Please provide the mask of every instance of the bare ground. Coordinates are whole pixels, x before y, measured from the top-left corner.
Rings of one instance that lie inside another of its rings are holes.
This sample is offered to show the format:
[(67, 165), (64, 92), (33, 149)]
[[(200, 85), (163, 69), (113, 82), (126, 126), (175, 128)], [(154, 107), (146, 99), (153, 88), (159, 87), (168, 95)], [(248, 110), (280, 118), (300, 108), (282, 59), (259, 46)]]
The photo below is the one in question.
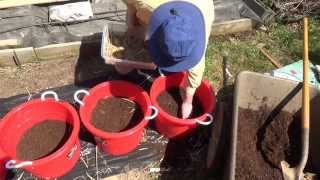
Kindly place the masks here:
[(106, 77), (114, 72), (113, 67), (105, 64), (101, 58), (93, 56), (89, 56), (94, 53), (89, 52), (85, 52), (85, 55), (81, 55), (78, 57), (71, 59), (66, 59), (46, 61), (39, 62), (33, 63), (25, 64), (20, 67), (0, 67), (0, 98), (4, 98), (12, 96), (19, 94), (36, 93), (42, 90), (61, 86), (69, 84), (80, 84), (86, 81), (99, 77)]
[(39, 92), (41, 90), (70, 84), (74, 82), (74, 73), (75, 61), (69, 60), (57, 60), (53, 61), (34, 63), (22, 65), (19, 69), (19, 67), (6, 67), (0, 69), (0, 98), (4, 98), (16, 95), (18, 94), (35, 93)]

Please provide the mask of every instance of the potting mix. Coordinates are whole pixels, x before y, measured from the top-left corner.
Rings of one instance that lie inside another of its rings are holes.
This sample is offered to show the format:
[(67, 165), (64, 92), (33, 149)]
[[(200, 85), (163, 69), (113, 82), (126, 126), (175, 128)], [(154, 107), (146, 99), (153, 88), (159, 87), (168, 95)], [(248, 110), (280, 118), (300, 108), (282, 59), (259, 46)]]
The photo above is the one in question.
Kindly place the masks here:
[(134, 102), (124, 98), (116, 97), (111, 97), (106, 99), (102, 99), (97, 102), (97, 104), (92, 113), (92, 122), (91, 120), (92, 125), (98, 129), (102, 130), (106, 132), (118, 132), (126, 130), (132, 128), (140, 122), (143, 118), (143, 114), (139, 106)]
[[(171, 115), (175, 117), (181, 117), (181, 107), (183, 100), (183, 98), (182, 98), (185, 94), (185, 90), (181, 88), (175, 87), (177, 88), (172, 88), (167, 91), (163, 91), (157, 98), (157, 100), (161, 108), (166, 112)], [(193, 103), (192, 103), (194, 108), (190, 116), (190, 118), (194, 118), (202, 115), (203, 113), (203, 109), (201, 104), (196, 96), (194, 96)]]
[(23, 135), (16, 148), (17, 152), (17, 158), (21, 160), (36, 160), (47, 156), (56, 151), (63, 146), (68, 139), (70, 135), (72, 128), (69, 124), (61, 121), (55, 120), (46, 120), (37, 124), (31, 128)]
[(293, 165), (297, 163), (299, 159), (300, 143), (298, 138), (300, 133), (299, 118), (293, 114), (284, 111), (276, 112), (272, 112), (271, 109), (266, 106), (261, 106), (257, 112), (250, 109), (239, 109), (238, 134), (236, 160), (236, 175), (235, 179), (240, 180), (249, 180), (275, 179), (279, 180), (283, 179), (280, 163), (283, 159), (284, 160)]

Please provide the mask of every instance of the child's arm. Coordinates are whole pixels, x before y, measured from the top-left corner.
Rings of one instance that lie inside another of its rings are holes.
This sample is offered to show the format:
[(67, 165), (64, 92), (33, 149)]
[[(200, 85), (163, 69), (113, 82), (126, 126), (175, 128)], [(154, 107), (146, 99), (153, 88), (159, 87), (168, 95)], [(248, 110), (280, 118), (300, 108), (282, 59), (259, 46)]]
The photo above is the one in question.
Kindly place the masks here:
[(130, 35), (130, 32), (133, 32), (135, 27), (138, 23), (137, 22), (136, 13), (137, 11), (134, 5), (130, 3), (127, 3), (127, 20), (128, 32)]
[(145, 29), (140, 24), (137, 15), (137, 8), (136, 3), (138, 3), (138, 1), (136, 0), (124, 0), (127, 6), (127, 29), (127, 34), (128, 38), (133, 38), (144, 39), (145, 37)]

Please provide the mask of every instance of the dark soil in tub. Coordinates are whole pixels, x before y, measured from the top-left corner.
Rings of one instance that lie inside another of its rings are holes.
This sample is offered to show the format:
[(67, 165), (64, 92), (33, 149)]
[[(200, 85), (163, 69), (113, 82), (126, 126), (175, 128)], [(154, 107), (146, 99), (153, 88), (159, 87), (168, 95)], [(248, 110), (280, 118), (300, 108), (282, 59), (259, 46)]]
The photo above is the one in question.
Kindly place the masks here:
[(110, 97), (112, 98), (102, 99), (97, 102), (97, 104), (92, 113), (92, 118), (91, 122), (94, 127), (98, 129), (102, 130), (106, 132), (119, 132), (130, 129), (137, 125), (143, 118), (143, 113), (138, 104), (134, 102), (124, 98), (116, 97)]
[(28, 130), (22, 137), (18, 144), (16, 149), (17, 153), (17, 158), (21, 160), (34, 160), (42, 158), (49, 155), (57, 150), (63, 146), (68, 139), (72, 131), (72, 126), (69, 124), (61, 121), (55, 120), (46, 120), (37, 124)]
[[(166, 112), (171, 115), (176, 117), (181, 118), (181, 107), (183, 99), (182, 98), (185, 94), (185, 90), (181, 88), (175, 87), (176, 88), (172, 88), (166, 91), (161, 92), (157, 99), (158, 102), (160, 107)], [(196, 96), (194, 96), (193, 101), (193, 110), (189, 118), (193, 118), (198, 117), (202, 115), (204, 111), (202, 106), (200, 102)]]
[(294, 165), (298, 162), (300, 154), (300, 119), (296, 117), (292, 114), (284, 111), (271, 115), (271, 109), (263, 105), (257, 112), (249, 109), (245, 109), (239, 108), (238, 121), (238, 133), (236, 163), (236, 179), (243, 180), (269, 180), (274, 179), (279, 180), (283, 179), (280, 163), (283, 160), (287, 161), (290, 165)]

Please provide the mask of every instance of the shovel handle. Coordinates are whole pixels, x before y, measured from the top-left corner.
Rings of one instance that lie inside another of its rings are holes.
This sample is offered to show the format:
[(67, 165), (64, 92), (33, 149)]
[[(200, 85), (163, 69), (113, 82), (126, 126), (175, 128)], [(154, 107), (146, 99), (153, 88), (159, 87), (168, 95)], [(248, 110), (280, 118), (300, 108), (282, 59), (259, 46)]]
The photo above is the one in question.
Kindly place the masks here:
[(304, 179), (303, 176), (304, 176), (303, 171), (307, 163), (309, 150), (309, 130), (310, 124), (309, 120), (310, 112), (310, 107), (309, 100), (310, 102), (309, 91), (309, 84), (308, 77), (309, 65), (308, 44), (308, 21), (307, 17), (304, 17), (304, 39), (303, 43), (304, 45), (304, 49), (303, 54), (304, 52), (303, 71), (303, 79), (302, 100), (302, 125), (301, 123), (302, 129), (301, 136), (302, 144), (301, 151), (302, 149), (301, 158), (299, 164), (295, 167), (290, 168), (288, 163), (284, 161), (281, 162), (281, 165), (284, 177), (285, 180), (300, 180)]
[(308, 74), (309, 68), (309, 56), (308, 37), (308, 19), (306, 16), (304, 19), (304, 50), (303, 77), (303, 107), (302, 112), (303, 128), (308, 129), (309, 129), (310, 110), (310, 106), (309, 102), (310, 100), (309, 87), (309, 77), (308, 79), (309, 72)]
[(297, 179), (303, 179), (303, 171), (307, 163), (309, 151), (309, 137), (310, 117), (310, 107), (309, 84), (308, 75), (309, 68), (308, 39), (308, 21), (307, 17), (304, 17), (304, 51), (303, 72), (303, 87), (302, 96), (303, 94), (302, 101), (302, 148), (301, 159), (299, 164), (297, 168)]

